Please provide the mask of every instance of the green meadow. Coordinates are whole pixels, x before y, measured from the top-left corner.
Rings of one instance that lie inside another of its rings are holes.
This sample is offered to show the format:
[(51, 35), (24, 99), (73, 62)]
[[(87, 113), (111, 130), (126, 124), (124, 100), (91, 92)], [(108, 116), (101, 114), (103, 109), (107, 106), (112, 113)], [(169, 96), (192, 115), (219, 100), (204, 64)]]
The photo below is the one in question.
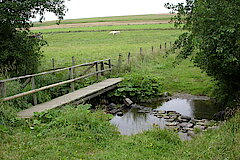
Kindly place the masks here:
[[(141, 15), (123, 16), (105, 17), (96, 18), (92, 18), (76, 19), (63, 20), (62, 19), (61, 24), (67, 24), (82, 23), (99, 22), (106, 22), (123, 21), (138, 21), (161, 20), (171, 20), (172, 15), (168, 14), (164, 15), (164, 14), (150, 14), (146, 15)], [(38, 23), (34, 23), (34, 27), (45, 26), (55, 25), (56, 23), (56, 21), (46, 21), (48, 22)]]
[[(240, 115), (238, 114), (227, 122), (223, 122), (220, 128), (202, 133), (189, 142), (180, 140), (179, 136), (172, 130), (161, 130), (157, 128), (143, 133), (132, 136), (124, 136), (119, 134), (114, 126), (110, 125), (109, 121), (113, 115), (106, 114), (101, 110), (93, 112), (89, 110), (91, 105), (80, 105), (76, 106), (70, 105), (54, 110), (42, 113), (36, 114), (34, 118), (27, 120), (17, 118), (15, 114), (22, 109), (31, 106), (32, 96), (20, 99), (6, 103), (0, 103), (0, 113), (4, 115), (0, 118), (0, 159), (7, 160), (33, 160), (82, 159), (128, 160), (143, 159), (180, 159), (185, 160), (192, 159), (207, 160), (218, 160), (223, 159), (236, 160), (240, 158), (239, 148), (240, 144)], [(193, 64), (191, 60), (184, 60), (177, 65), (173, 65), (177, 54), (170, 54), (166, 57), (166, 52), (170, 50), (170, 46), (183, 31), (179, 30), (169, 30), (164, 28), (169, 28), (168, 24), (160, 24), (158, 25), (146, 25), (114, 26), (61, 29), (41, 31), (48, 44), (42, 48), (44, 56), (39, 71), (49, 70), (52, 66), (52, 57), (55, 62), (55, 67), (65, 67), (71, 65), (72, 56), (74, 56), (76, 64), (84, 63), (109, 58), (111, 58), (114, 69), (112, 73), (102, 78), (113, 77), (123, 77), (125, 80), (120, 87), (129, 86), (137, 86), (138, 91), (145, 95), (148, 99), (165, 92), (175, 93), (176, 92), (213, 96), (212, 91), (215, 86), (214, 81)], [(37, 95), (42, 102), (68, 92), (63, 86), (59, 88), (42, 92)], [(102, 21), (125, 20), (131, 19), (131, 17), (112, 17), (108, 18), (92, 19), (85, 20), (98, 22)], [(37, 82), (41, 82), (45, 84), (51, 84), (53, 80), (58, 80), (62, 75), (55, 74), (51, 77), (45, 78), (39, 78)], [(109, 35), (107, 31), (101, 30), (111, 30), (115, 28), (124, 30), (118, 35)], [(88, 84), (95, 80), (95, 77), (76, 83), (80, 86)], [(79, 32), (57, 33), (67, 31), (68, 30), (74, 31), (87, 30), (93, 30), (97, 32)], [(19, 91), (20, 86), (17, 82), (12, 85), (12, 89)], [(65, 23), (84, 23), (84, 20), (71, 20)], [(150, 18), (142, 15), (134, 17), (139, 19)], [(130, 63), (128, 63), (127, 58), (130, 51)], [(149, 83), (146, 85), (140, 85), (143, 81)], [(143, 30), (146, 29), (155, 29), (157, 28), (163, 28), (158, 30)], [(157, 19), (157, 16), (151, 15), (153, 19)], [(47, 26), (54, 22), (47, 22)], [(142, 48), (142, 55), (140, 55), (140, 48)], [(167, 45), (165, 50), (165, 42)], [(159, 93), (155, 93), (156, 89)], [(119, 61), (119, 54), (121, 58)]]

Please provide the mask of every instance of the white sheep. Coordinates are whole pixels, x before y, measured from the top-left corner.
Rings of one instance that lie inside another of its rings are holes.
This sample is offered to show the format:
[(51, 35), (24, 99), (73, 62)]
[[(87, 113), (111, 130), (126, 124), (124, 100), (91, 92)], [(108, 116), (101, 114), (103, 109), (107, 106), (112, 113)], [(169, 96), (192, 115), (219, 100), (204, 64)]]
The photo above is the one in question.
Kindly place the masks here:
[(109, 32), (109, 34), (116, 35), (120, 34), (120, 31), (113, 31)]

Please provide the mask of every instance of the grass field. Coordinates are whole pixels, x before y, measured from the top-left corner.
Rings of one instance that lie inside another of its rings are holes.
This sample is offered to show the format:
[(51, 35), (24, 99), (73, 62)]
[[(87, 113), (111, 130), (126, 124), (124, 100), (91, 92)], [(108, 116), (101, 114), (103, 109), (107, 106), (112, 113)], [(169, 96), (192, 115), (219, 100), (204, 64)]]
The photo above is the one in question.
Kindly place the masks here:
[(44, 33), (48, 33), (71, 32), (75, 32), (79, 31), (85, 32), (83, 31), (88, 32), (93, 31), (97, 32), (101, 32), (115, 30), (125, 31), (134, 30), (167, 30), (175, 29), (173, 24), (142, 24), (137, 25), (123, 25), (105, 26), (101, 26), (85, 27), (81, 27), (65, 28), (49, 29), (35, 30), (32, 32), (38, 33), (40, 32), (44, 34)]
[[(122, 21), (133, 21), (156, 20), (170, 20), (172, 16), (173, 15), (167, 14), (150, 14), (148, 15), (142, 15), (124, 16), (119, 16), (109, 17), (93, 18), (75, 19), (63, 20), (62, 19), (61, 24), (70, 24), (81, 23), (98, 22), (105, 22)], [(38, 23), (34, 23), (34, 27), (45, 26), (55, 25), (56, 23), (56, 21), (46, 21), (48, 22)]]

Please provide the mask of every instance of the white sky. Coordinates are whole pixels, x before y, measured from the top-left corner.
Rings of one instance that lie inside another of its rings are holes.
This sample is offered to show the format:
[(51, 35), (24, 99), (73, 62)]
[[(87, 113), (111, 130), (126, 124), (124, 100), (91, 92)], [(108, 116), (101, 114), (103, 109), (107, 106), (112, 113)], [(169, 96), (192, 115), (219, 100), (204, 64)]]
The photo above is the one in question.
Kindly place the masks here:
[[(73, 0), (69, 1), (66, 1), (66, 5), (69, 10), (64, 18), (65, 19), (89, 18), (94, 17), (116, 16), (129, 15), (154, 14), (165, 13), (169, 13), (170, 10), (165, 9), (164, 6), (165, 3), (172, 3), (176, 4), (182, 2), (184, 2), (184, 0)], [(46, 21), (55, 20), (57, 19), (54, 14), (48, 13), (44, 16)]]

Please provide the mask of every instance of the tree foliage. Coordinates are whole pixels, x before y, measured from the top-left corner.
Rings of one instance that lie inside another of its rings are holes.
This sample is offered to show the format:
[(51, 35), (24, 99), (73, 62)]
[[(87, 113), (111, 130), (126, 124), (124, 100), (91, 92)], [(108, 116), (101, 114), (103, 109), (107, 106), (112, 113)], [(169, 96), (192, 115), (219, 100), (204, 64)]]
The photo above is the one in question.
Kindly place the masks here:
[(1, 71), (8, 71), (6, 70), (16, 71), (19, 73), (27, 73), (36, 71), (37, 66), (42, 55), (40, 49), (42, 45), (47, 43), (43, 40), (34, 38), (28, 35), (32, 34), (29, 29), (33, 24), (31, 20), (37, 16), (35, 15), (40, 15), (40, 21), (44, 20), (44, 14), (47, 12), (53, 12), (57, 16), (59, 20), (63, 19), (66, 10), (64, 4), (64, 0), (0, 0), (0, 61), (0, 65)]
[(169, 3), (165, 5), (168, 9), (172, 9), (173, 12), (177, 12), (176, 16), (172, 19), (177, 27), (181, 27), (189, 31), (181, 35), (175, 43), (175, 47), (181, 50), (177, 58), (186, 58), (190, 56), (198, 67), (199, 67), (209, 75), (213, 77), (217, 82), (219, 88), (217, 94), (223, 102), (239, 102), (240, 92), (240, 17), (240, 0), (186, 0), (186, 3), (180, 3), (176, 5), (170, 4)]

